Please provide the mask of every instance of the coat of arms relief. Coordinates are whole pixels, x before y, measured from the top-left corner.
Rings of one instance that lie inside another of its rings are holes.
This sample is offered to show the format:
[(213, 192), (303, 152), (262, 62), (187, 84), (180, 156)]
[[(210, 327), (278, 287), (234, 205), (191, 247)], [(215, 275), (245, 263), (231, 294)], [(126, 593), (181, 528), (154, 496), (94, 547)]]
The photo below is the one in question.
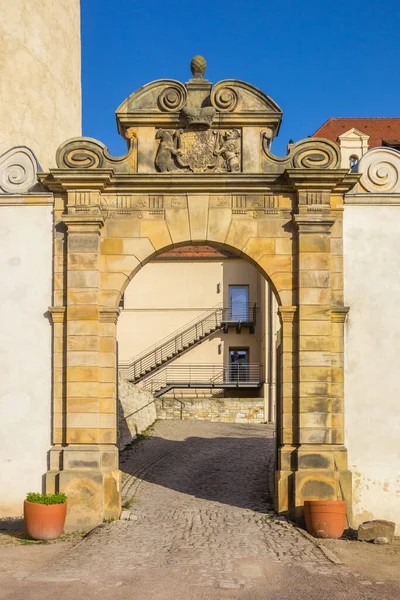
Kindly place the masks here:
[(158, 129), (156, 139), (160, 140), (155, 160), (156, 169), (161, 172), (216, 173), (241, 172), (241, 135), (238, 129), (224, 130), (200, 130), (189, 128), (177, 131)]

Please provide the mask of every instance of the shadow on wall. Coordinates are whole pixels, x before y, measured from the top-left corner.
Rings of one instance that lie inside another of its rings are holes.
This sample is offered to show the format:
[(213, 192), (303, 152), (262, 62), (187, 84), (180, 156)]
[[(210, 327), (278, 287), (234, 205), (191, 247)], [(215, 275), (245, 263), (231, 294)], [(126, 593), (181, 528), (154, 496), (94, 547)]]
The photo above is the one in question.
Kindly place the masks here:
[[(241, 436), (212, 438), (200, 437), (189, 437), (182, 442), (153, 436), (135, 442), (120, 454), (120, 469), (127, 474), (138, 476), (142, 480), (182, 494), (264, 513), (274, 508), (274, 479), (276, 443), (271, 430), (266, 430), (266, 436), (261, 438), (259, 428), (253, 438), (249, 426), (243, 425), (239, 430), (237, 424), (234, 430), (242, 432)], [(152, 466), (146, 468), (149, 460)], [(169, 502), (167, 494), (164, 501)]]
[(154, 397), (149, 393), (128, 381), (123, 380), (120, 376), (118, 386), (118, 448), (121, 450), (127, 446), (137, 435), (145, 430), (155, 421), (157, 417)]

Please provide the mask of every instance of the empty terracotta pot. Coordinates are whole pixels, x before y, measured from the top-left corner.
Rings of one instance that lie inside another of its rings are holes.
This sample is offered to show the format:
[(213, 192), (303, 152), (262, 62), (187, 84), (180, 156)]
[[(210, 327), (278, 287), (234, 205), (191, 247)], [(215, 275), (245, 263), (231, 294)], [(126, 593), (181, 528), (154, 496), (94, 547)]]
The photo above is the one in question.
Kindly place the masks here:
[(332, 538), (336, 539), (341, 537), (344, 531), (346, 519), (346, 502), (341, 500), (329, 501), (324, 501), (317, 500), (313, 501), (304, 501), (304, 512), (307, 531), (315, 537), (324, 538)]
[(57, 538), (63, 531), (66, 515), (67, 503), (46, 505), (32, 502), (24, 500), (24, 517), (25, 531), (31, 538), (39, 540), (48, 540)]

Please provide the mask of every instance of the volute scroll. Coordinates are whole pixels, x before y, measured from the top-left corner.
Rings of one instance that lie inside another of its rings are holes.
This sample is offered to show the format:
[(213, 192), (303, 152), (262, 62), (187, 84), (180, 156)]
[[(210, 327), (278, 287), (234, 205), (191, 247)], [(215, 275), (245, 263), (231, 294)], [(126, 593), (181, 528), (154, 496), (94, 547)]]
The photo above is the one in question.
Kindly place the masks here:
[(56, 161), (58, 168), (83, 169), (97, 169), (111, 167), (116, 165), (120, 165), (120, 170), (124, 170), (124, 166), (130, 169), (135, 169), (135, 157), (134, 153), (136, 145), (136, 135), (133, 130), (128, 129), (125, 134), (129, 144), (129, 149), (126, 154), (118, 157), (114, 157), (110, 155), (107, 147), (101, 142), (92, 138), (87, 137), (73, 138), (63, 143), (58, 149), (56, 155)]
[(267, 165), (274, 166), (282, 171), (288, 168), (309, 169), (336, 169), (340, 168), (340, 150), (334, 143), (328, 140), (320, 138), (308, 138), (300, 141), (292, 145), (287, 155), (283, 157), (276, 156), (271, 152), (269, 147), (270, 141), (270, 134), (268, 129), (261, 132), (261, 143), (263, 152)]

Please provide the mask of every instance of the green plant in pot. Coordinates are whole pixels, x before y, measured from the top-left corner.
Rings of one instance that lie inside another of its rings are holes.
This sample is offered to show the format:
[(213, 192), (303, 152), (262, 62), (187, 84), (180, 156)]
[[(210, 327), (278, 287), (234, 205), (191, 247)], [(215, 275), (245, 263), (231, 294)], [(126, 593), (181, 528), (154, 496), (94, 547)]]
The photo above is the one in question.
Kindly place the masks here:
[(67, 506), (67, 496), (63, 493), (48, 494), (34, 493), (28, 493), (24, 505), (24, 521), (26, 533), (32, 538), (38, 540), (50, 540), (59, 537), (63, 530), (66, 516)]

